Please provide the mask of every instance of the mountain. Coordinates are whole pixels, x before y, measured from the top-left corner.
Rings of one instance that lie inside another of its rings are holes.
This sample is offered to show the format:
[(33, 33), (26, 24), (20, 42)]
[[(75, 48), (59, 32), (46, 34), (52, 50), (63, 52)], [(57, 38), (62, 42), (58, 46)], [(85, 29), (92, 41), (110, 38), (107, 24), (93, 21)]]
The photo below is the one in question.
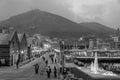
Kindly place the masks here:
[[(18, 32), (25, 32), (29, 34), (39, 33), (46, 36), (56, 37), (67, 38), (78, 37), (89, 34), (98, 34), (102, 32), (113, 32), (114, 30), (110, 28), (109, 28), (97, 23), (91, 24), (93, 23), (83, 23), (79, 24), (69, 20), (65, 18), (54, 14), (39, 10), (40, 9), (35, 9), (30, 11), (14, 16), (13, 16), (8, 19), (1, 22), (0, 23), (0, 27), (11, 27), (11, 26), (15, 28)], [(98, 29), (99, 28), (101, 29)]]
[(84, 22), (86, 23), (81, 23), (79, 24), (88, 28), (97, 32), (99, 32), (103, 31), (104, 32), (108, 32), (108, 33), (113, 31), (113, 29), (111, 28), (96, 22)]
[(83, 22), (85, 23), (81, 23), (79, 24), (87, 28), (92, 31), (95, 31), (92, 33), (95, 33), (101, 36), (105, 35), (106, 33), (106, 35), (110, 34), (114, 34), (115, 33), (115, 29), (113, 29), (111, 28), (96, 22)]

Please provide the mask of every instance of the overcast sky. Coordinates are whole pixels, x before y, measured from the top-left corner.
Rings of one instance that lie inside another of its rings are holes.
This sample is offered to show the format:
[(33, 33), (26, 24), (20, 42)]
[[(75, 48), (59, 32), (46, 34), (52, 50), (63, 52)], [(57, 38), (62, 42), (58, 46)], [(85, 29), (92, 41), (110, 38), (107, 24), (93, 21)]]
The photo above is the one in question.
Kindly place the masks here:
[(92, 21), (96, 21), (106, 25), (110, 25), (113, 29), (114, 28), (120, 27), (120, 0), (0, 0), (0, 20), (3, 20), (9, 18), (11, 16), (24, 12), (28, 11), (32, 9), (38, 8), (45, 11), (57, 14), (72, 20), (76, 22)]

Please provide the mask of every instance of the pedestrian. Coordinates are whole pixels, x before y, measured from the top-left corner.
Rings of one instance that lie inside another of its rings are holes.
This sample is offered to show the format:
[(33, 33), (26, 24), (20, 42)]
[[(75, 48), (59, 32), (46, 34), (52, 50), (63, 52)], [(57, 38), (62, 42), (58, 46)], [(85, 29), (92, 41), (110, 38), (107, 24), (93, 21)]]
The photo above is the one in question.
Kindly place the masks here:
[(39, 65), (37, 63), (34, 65), (35, 69), (35, 74), (38, 74), (39, 69)]
[(54, 67), (54, 76), (56, 79), (57, 75), (57, 69), (55, 65)]
[(55, 57), (55, 64), (57, 64), (57, 59)]
[(46, 62), (46, 66), (48, 66), (48, 60), (46, 60), (45, 64)]
[(67, 71), (66, 67), (63, 67), (63, 77), (65, 78), (67, 75)]
[(51, 59), (53, 65), (53, 61), (54, 61), (52, 56)]
[(19, 67), (19, 58), (16, 63), (17, 70)]
[(62, 67), (60, 65), (60, 74), (62, 74)]
[(67, 68), (65, 67), (63, 67), (63, 75), (66, 75), (67, 73)]
[(43, 61), (45, 61), (45, 57), (43, 55), (42, 57)]
[(48, 66), (46, 71), (47, 73), (47, 77), (50, 78), (51, 70), (50, 66)]

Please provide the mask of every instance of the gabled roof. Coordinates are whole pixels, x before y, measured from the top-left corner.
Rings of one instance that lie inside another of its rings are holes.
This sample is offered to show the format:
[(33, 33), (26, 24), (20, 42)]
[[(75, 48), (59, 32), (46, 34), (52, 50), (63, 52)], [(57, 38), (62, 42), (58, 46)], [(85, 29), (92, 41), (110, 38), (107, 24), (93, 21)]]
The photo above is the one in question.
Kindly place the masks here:
[(9, 41), (11, 41), (16, 31), (12, 31), (14, 32), (6, 33), (0, 33), (0, 45), (3, 44), (9, 44)]
[(19, 43), (20, 41), (21, 43), (22, 37), (23, 39), (23, 34), (18, 34)]
[(26, 34), (24, 33), (22, 34), (18, 34), (19, 43), (20, 42), (21, 42), (25, 35), (26, 38)]
[(9, 42), (9, 34), (0, 34), (0, 44), (8, 44)]

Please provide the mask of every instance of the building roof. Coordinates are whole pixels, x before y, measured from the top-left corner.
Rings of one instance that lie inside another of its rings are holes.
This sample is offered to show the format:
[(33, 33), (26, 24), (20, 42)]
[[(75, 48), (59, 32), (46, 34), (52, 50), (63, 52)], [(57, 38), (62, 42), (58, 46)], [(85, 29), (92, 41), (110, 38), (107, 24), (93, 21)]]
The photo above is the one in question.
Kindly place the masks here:
[(21, 43), (22, 37), (23, 39), (23, 34), (18, 34), (18, 38)]
[(9, 44), (9, 41), (11, 41), (13, 36), (14, 36), (15, 31), (8, 33), (0, 33), (0, 45), (3, 44)]
[(9, 34), (0, 34), (0, 44), (8, 44), (9, 40)]
[(21, 42), (23, 38), (27, 38), (27, 37), (26, 33), (22, 33), (24, 34), (18, 34), (19, 43), (20, 42)]

